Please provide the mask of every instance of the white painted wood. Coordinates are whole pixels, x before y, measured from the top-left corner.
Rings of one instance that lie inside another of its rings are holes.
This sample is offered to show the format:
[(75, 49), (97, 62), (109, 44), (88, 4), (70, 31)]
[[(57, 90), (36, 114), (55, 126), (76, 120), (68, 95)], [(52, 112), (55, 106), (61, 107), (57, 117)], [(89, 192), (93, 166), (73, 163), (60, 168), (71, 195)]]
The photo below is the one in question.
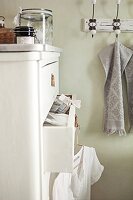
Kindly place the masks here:
[[(42, 148), (43, 150), (42, 123), (43, 119), (42, 115), (47, 116), (47, 105), (49, 109), (54, 99), (59, 91), (58, 63), (59, 55), (53, 52), (48, 52), (51, 54), (47, 54), (39, 52), (22, 52), (16, 53), (7, 52), (3, 53), (0, 53), (0, 200), (47, 200), (42, 189), (46, 186), (43, 182), (43, 164), (42, 160), (43, 156)], [(50, 88), (49, 76), (51, 73), (55, 74), (56, 79), (56, 84), (54, 88)], [(45, 98), (47, 99), (46, 104), (45, 103)], [(51, 65), (51, 60), (54, 62)]]
[[(42, 199), (40, 200), (49, 200), (47, 192), (47, 189), (49, 186), (48, 182), (44, 177), (44, 154), (43, 150), (45, 146), (46, 151), (47, 150), (45, 145), (43, 141), (44, 132), (43, 127), (43, 123), (48, 113), (50, 108), (56, 97), (59, 92), (59, 58), (60, 54), (55, 52), (42, 52), (41, 55), (41, 59), (39, 62), (39, 74), (40, 80), (39, 85), (40, 83), (39, 89), (40, 87), (40, 135), (41, 157), (41, 174), (42, 192)], [(51, 74), (54, 74), (55, 78), (55, 87), (52, 87), (51, 84)]]
[(69, 112), (68, 122), (67, 127), (74, 127), (75, 125), (75, 107), (72, 105)]
[(43, 128), (44, 131), (43, 136), (43, 140), (44, 146), (43, 150), (44, 154), (44, 173), (47, 172), (72, 172), (73, 168), (73, 164), (74, 148), (75, 128), (75, 107), (72, 105), (69, 112), (68, 122), (67, 126), (49, 126), (45, 125)]
[[(97, 19), (97, 24), (96, 28), (97, 32), (114, 32), (113, 27), (113, 19)], [(125, 19), (121, 19), (121, 23), (120, 28), (121, 32), (133, 32), (133, 19), (129, 19), (123, 20)], [(88, 22), (89, 24), (89, 19), (81, 19), (81, 31), (86, 32), (90, 32)]]
[(63, 50), (57, 47), (52, 46), (47, 44), (0, 44), (0, 52), (54, 52), (54, 53), (56, 52), (61, 53), (62, 51)]
[(3, 52), (1, 53), (0, 51), (0, 63), (1, 61), (6, 62), (14, 62), (12, 61), (17, 62), (32, 61), (36, 61), (40, 60), (41, 56), (39, 52), (21, 52), (18, 54), (17, 52), (11, 53), (13, 52)]
[[(40, 98), (40, 105), (41, 125), (42, 125), (56, 97), (59, 92), (59, 65), (58, 56), (57, 59), (53, 60), (51, 64), (49, 63), (46, 65), (40, 65)], [(55, 81), (55, 86), (52, 86), (51, 84), (51, 80), (53, 74)], [(45, 62), (45, 60), (42, 61)]]
[(45, 67), (43, 66), (53, 63), (51, 62), (59, 61), (59, 59), (60, 53), (56, 53), (55, 51), (55, 53), (51, 52), (42, 52), (41, 54), (41, 58), (40, 63), (41, 67)]
[[(25, 61), (15, 62), (10, 61), (7, 54), (7, 62), (0, 62), (0, 200), (40, 200), (41, 198), (40, 166), (40, 148), (39, 117), (39, 113), (38, 82), (38, 65), (36, 61)], [(0, 53), (0, 60), (2, 60), (2, 56)], [(16, 60), (19, 56), (18, 54)]]

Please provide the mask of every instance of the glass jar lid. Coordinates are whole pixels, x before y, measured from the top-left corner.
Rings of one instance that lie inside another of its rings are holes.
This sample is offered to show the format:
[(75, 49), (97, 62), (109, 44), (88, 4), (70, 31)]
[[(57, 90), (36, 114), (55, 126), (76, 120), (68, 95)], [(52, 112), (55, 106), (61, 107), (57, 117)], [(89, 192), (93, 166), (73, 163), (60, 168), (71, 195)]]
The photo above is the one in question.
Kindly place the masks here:
[(45, 16), (47, 18), (51, 16), (53, 16), (52, 13), (52, 11), (47, 9), (39, 8), (33, 8), (29, 9), (22, 9), (22, 12), (20, 14), (20, 20), (21, 18), (27, 20), (28, 20), (32, 22), (41, 21), (43, 21), (43, 16)]
[(52, 10), (40, 8), (31, 8), (29, 9), (22, 9), (22, 14), (47, 14), (52, 16), (53, 14), (52, 15)]

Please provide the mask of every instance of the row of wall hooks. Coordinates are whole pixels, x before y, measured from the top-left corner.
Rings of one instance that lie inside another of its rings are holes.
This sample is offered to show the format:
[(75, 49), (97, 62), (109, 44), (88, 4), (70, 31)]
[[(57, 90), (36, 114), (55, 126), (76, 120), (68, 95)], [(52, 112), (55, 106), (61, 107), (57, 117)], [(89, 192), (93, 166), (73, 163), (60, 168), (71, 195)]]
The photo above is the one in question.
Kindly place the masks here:
[(111, 19), (96, 19), (95, 16), (95, 10), (96, 0), (91, 0), (92, 4), (92, 17), (89, 19), (81, 19), (81, 22), (82, 28), (81, 28), (83, 32), (91, 32), (92, 38), (96, 33), (97, 32), (115, 32), (117, 38), (121, 32), (133, 32), (133, 19), (119, 19), (119, 12), (121, 0), (116, 0), (117, 9), (116, 10), (116, 16), (113, 20)]

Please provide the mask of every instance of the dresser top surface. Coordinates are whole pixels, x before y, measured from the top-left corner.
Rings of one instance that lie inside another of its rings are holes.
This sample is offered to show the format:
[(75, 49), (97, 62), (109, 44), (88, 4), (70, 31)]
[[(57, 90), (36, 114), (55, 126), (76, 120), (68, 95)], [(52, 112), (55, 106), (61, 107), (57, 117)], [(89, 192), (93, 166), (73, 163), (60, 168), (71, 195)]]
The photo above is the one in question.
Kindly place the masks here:
[(62, 49), (54, 46), (42, 44), (0, 44), (0, 52), (41, 52), (45, 51), (50, 52), (54, 52), (61, 53), (62, 51)]

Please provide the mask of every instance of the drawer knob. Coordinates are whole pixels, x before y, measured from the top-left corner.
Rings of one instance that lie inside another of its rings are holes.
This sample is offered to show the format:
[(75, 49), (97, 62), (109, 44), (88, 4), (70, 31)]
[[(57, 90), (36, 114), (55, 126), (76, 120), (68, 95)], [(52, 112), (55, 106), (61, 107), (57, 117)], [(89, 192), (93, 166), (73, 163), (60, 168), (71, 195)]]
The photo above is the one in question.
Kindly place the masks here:
[(51, 86), (54, 87), (55, 87), (55, 75), (53, 74), (51, 74)]

